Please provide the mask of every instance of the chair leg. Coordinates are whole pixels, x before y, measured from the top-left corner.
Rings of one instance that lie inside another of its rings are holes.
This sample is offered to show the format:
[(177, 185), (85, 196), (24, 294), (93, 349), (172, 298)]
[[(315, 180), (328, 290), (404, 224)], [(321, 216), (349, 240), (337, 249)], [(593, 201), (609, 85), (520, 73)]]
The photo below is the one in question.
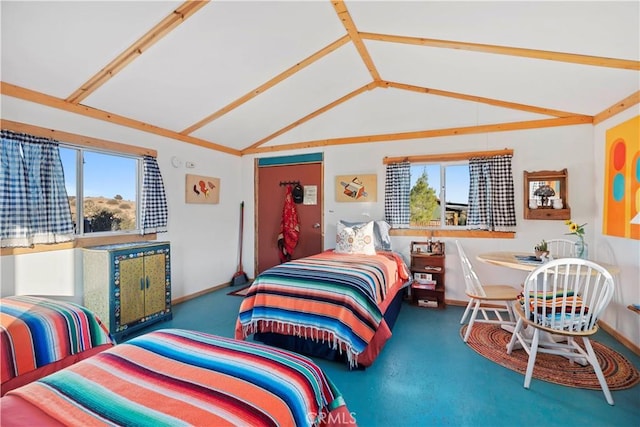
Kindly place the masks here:
[(592, 346), (588, 337), (583, 337), (583, 342), (587, 351), (588, 355), (589, 362), (593, 367), (600, 384), (605, 397), (608, 404), (613, 406), (614, 402), (611, 394), (598, 361)]
[(528, 364), (527, 366), (524, 384), (524, 388), (529, 389), (532, 376), (533, 369), (535, 364), (537, 353), (539, 341), (539, 329), (536, 328), (534, 331), (530, 349), (529, 354)]
[(473, 299), (470, 299), (467, 305), (462, 317), (460, 321), (460, 324), (463, 324), (465, 321), (468, 314), (470, 310), (470, 308), (473, 303)]
[(507, 346), (507, 354), (511, 354), (513, 350), (515, 343), (518, 338), (518, 335), (522, 329), (523, 323), (522, 319), (518, 319), (518, 320), (512, 334), (510, 341)]
[(512, 304), (506, 301), (505, 300), (505, 305), (508, 316), (509, 321), (511, 322), (515, 322), (515, 315), (514, 313)]
[(477, 314), (481, 301), (479, 300), (475, 300), (475, 303), (473, 311), (471, 315), (467, 329), (465, 335), (464, 340), (465, 344), (467, 342), (470, 335), (471, 330), (475, 321)]

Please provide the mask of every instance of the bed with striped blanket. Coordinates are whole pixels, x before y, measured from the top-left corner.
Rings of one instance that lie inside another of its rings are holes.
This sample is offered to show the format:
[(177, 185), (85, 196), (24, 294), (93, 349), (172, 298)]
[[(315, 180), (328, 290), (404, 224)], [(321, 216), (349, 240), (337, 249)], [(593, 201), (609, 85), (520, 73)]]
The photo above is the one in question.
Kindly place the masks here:
[(161, 329), (135, 338), (49, 376), (10, 392), (0, 399), (3, 426), (48, 426), (62, 424), (74, 426), (111, 425), (159, 427), (189, 425), (204, 426), (238, 425), (255, 426), (315, 426), (356, 425), (354, 420), (337, 388), (313, 361), (297, 354), (251, 342), (247, 342), (182, 329)]
[(106, 328), (95, 314), (86, 308), (73, 303), (32, 296), (11, 296), (0, 299), (0, 361), (1, 395), (12, 389), (28, 383), (112, 347), (113, 342)]
[[(236, 327), (236, 338), (244, 339), (253, 334), (255, 339), (281, 346), (283, 337), (293, 337), (296, 341), (291, 344), (285, 342), (284, 347), (316, 356), (324, 357), (324, 349), (335, 350), (347, 361), (350, 367), (371, 365), (391, 335), (392, 321), (384, 316), (394, 302), (394, 310), (399, 310), (403, 289), (410, 282), (410, 273), (401, 256), (391, 251), (378, 251), (376, 255), (357, 255), (336, 253), (331, 249), (319, 254), (278, 265), (259, 274), (249, 289), (240, 307)], [(309, 351), (302, 350), (309, 342), (319, 344), (320, 352), (315, 348)], [(335, 358), (332, 350), (331, 360)]]

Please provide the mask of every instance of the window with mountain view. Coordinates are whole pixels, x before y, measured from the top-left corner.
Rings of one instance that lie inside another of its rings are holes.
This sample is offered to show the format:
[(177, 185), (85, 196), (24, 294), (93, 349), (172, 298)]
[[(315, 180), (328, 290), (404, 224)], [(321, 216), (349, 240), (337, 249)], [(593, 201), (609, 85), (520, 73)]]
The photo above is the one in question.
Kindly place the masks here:
[(65, 183), (77, 236), (94, 233), (121, 233), (134, 232), (139, 229), (138, 220), (138, 206), (140, 157), (102, 152), (60, 144), (60, 151), (65, 177)]

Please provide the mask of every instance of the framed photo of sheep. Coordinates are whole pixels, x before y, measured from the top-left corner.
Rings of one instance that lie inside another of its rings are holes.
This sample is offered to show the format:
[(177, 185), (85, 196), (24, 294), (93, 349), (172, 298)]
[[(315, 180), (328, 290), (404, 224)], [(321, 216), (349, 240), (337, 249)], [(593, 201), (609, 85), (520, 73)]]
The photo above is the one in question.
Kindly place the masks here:
[(186, 184), (185, 199), (186, 203), (205, 204), (219, 204), (220, 188), (220, 179), (218, 178), (188, 174), (186, 176)]

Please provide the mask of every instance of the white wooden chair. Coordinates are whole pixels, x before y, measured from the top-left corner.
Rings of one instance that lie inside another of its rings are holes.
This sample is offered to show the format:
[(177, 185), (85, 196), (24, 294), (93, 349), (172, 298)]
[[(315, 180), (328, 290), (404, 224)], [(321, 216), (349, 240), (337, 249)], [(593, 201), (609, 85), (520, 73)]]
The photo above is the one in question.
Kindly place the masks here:
[[(459, 241), (456, 241), (458, 252), (460, 259), (465, 282), (465, 293), (470, 299), (461, 319), (460, 324), (464, 323), (470, 311), (472, 311), (464, 338), (464, 342), (468, 341), (474, 323), (491, 323), (505, 325), (515, 325), (515, 319), (512, 309), (512, 304), (517, 298), (521, 291), (508, 285), (483, 285), (480, 281), (462, 247)], [(478, 317), (478, 313), (482, 313), (482, 317)], [(502, 314), (506, 314), (505, 318)]]
[(553, 259), (560, 258), (571, 257), (575, 257), (575, 242), (571, 240), (558, 238), (559, 239), (551, 239), (546, 241), (549, 252)]
[[(514, 304), (514, 310), (518, 316), (518, 321), (506, 351), (510, 355), (517, 340), (529, 356), (524, 383), (525, 388), (529, 388), (537, 353), (547, 353), (559, 355), (567, 358), (572, 362), (585, 360), (592, 365), (608, 403), (613, 406), (613, 400), (600, 366), (589, 339), (598, 329), (597, 322), (612, 298), (614, 291), (614, 280), (610, 273), (603, 267), (591, 261), (575, 258), (564, 258), (550, 261), (533, 270), (525, 280), (522, 300)], [(566, 337), (566, 341), (558, 342), (547, 340), (543, 338), (545, 332), (555, 336), (559, 335)], [(578, 337), (582, 339), (584, 348), (574, 339)]]

